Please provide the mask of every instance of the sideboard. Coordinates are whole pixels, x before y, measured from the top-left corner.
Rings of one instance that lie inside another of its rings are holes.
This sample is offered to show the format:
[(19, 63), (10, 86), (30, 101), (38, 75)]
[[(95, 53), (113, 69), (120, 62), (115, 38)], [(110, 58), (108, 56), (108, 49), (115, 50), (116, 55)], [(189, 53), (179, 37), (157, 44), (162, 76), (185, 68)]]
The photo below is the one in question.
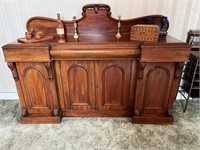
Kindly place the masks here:
[[(42, 124), (49, 123), (60, 123), (63, 117), (131, 117), (133, 123), (144, 124), (173, 124), (173, 104), (177, 93), (180, 77), (184, 63), (188, 58), (190, 51), (190, 47), (186, 44), (168, 35), (165, 37), (160, 37), (158, 42), (152, 42), (130, 41), (130, 34), (131, 26), (137, 24), (146, 24), (146, 19), (148, 16), (126, 20), (121, 20), (121, 27), (120, 29), (121, 37), (120, 41), (117, 41), (115, 35), (117, 31), (117, 26), (118, 20), (111, 17), (110, 6), (103, 4), (91, 4), (83, 7), (82, 18), (77, 20), (79, 37), (79, 42), (75, 42), (73, 36), (74, 32), (73, 21), (66, 21), (62, 20), (66, 33), (66, 43), (57, 43), (56, 38), (48, 41), (33, 43), (25, 43), (13, 42), (3, 46), (3, 50), (6, 61), (13, 75), (16, 85), (22, 110), (21, 123), (27, 124), (28, 123)], [(33, 17), (27, 21), (27, 30), (40, 30), (46, 35), (56, 36), (56, 19), (41, 17)], [(151, 15), (152, 20), (152, 24), (161, 25), (160, 20), (163, 16), (161, 15)], [(167, 29), (169, 26), (169, 22), (167, 22)]]

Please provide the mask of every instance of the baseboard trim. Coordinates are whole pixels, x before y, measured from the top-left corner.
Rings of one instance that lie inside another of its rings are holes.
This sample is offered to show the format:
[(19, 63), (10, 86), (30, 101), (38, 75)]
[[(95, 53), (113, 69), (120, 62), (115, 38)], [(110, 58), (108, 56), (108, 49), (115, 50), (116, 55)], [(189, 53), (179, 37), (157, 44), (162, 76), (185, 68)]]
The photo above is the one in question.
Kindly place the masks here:
[(18, 95), (15, 91), (14, 93), (0, 93), (0, 100), (14, 100), (19, 99)]

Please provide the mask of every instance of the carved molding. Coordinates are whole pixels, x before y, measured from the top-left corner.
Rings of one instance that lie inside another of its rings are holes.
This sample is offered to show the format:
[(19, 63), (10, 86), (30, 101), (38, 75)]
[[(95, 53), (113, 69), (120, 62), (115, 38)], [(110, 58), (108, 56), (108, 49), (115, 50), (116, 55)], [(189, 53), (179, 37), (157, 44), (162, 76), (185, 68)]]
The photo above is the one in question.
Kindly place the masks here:
[(53, 115), (56, 117), (60, 116), (59, 115), (59, 110), (55, 108), (53, 111)]
[(145, 63), (141, 62), (140, 62), (139, 66), (139, 70), (138, 79), (142, 80), (143, 78), (143, 74), (145, 66)]
[(13, 62), (8, 62), (7, 64), (11, 71), (14, 79), (17, 80), (19, 80), (18, 72), (17, 71), (16, 64)]
[(184, 65), (184, 62), (179, 62), (181, 63), (178, 63), (175, 71), (174, 78), (180, 78), (181, 74), (182, 74), (182, 70)]
[(134, 110), (135, 116), (140, 116), (141, 114), (140, 115), (140, 110), (138, 109), (136, 109)]
[(110, 8), (111, 7), (105, 4), (88, 4), (90, 5), (86, 5), (81, 9), (83, 10), (82, 15), (83, 16), (84, 16), (87, 10), (92, 11), (93, 11), (97, 14), (100, 10), (106, 10), (107, 11), (107, 15), (111, 16), (109, 15), (111, 15)]
[(28, 116), (28, 112), (26, 108), (22, 108), (22, 115), (23, 117), (27, 117)]
[(49, 79), (52, 80), (53, 80), (53, 72), (52, 67), (50, 62), (46, 62), (48, 63), (44, 63), (45, 66), (48, 72)]

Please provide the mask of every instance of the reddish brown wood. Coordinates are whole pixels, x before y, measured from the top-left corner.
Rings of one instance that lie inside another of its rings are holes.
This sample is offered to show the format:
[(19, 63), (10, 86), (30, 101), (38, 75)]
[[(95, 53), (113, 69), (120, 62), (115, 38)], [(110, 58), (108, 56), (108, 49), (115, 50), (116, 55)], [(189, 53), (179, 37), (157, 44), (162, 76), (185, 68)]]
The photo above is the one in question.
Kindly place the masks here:
[(28, 39), (24, 37), (25, 38), (20, 38), (19, 37), (18, 42), (23, 43), (34, 43), (46, 41), (52, 40), (56, 37), (52, 36), (44, 36), (44, 37), (40, 39), (36, 39), (34, 38), (32, 39)]
[[(139, 18), (121, 21), (122, 26), (120, 31), (122, 36), (120, 42), (116, 42), (117, 20), (111, 17), (110, 6), (100, 4), (96, 5), (86, 5), (83, 9), (83, 17), (77, 21), (78, 25), (78, 31), (80, 36), (79, 43), (75, 43), (73, 38), (74, 32), (73, 21), (63, 21), (65, 26), (67, 43), (57, 43), (57, 39), (38, 43), (25, 43), (25, 44), (14, 42), (3, 46), (4, 55), (9, 67), (13, 74), (19, 95), (22, 112), (21, 123), (60, 123), (62, 116), (84, 117), (104, 116), (127, 117), (131, 117), (134, 123), (172, 124), (173, 120), (172, 112), (174, 101), (178, 87), (183, 62), (188, 60), (190, 49), (188, 45), (170, 36), (163, 38), (159, 38), (158, 42), (153, 43), (134, 41), (130, 41), (130, 30), (132, 25), (146, 23), (146, 16)], [(57, 20), (53, 19), (40, 17), (33, 17), (27, 23), (28, 30), (42, 31), (47, 36), (55, 36)], [(160, 25), (161, 15), (152, 16), (154, 24)]]
[[(50, 60), (49, 49), (48, 45), (44, 44), (36, 46), (36, 44), (34, 47), (34, 44), (17, 44), (16, 46), (11, 44), (3, 47), (4, 55), (5, 53), (5, 58), (7, 62), (49, 62)], [(29, 53), (26, 52), (28, 51)]]
[(57, 93), (55, 90), (55, 82), (51, 80), (53, 79), (49, 77), (49, 68), (47, 68), (45, 64), (41, 63), (17, 63), (17, 68), (21, 85), (22, 85), (22, 90), (24, 97), (25, 101), (25, 105), (22, 112), (24, 117), (27, 116), (47, 116), (49, 117), (55, 115), (53, 116), (57, 116), (60, 114), (59, 111), (60, 107), (57, 98)]
[[(149, 117), (148, 115), (158, 116), (168, 114), (168, 112), (171, 108), (168, 104), (172, 101), (174, 101), (174, 99), (170, 99), (171, 86), (172, 86), (174, 76), (175, 68), (175, 63), (147, 63), (144, 69), (144, 73), (143, 74), (144, 78), (142, 80), (138, 78), (137, 84), (137, 88), (135, 102), (135, 110), (136, 116), (140, 116), (140, 118), (143, 117), (148, 119)], [(135, 119), (134, 117), (133, 120)], [(138, 117), (137, 120), (139, 119)]]
[(142, 45), (141, 57), (141, 61), (144, 62), (183, 62), (188, 59), (188, 56), (190, 52), (189, 50), (188, 52), (189, 46), (183, 43), (179, 45), (173, 44), (164, 45), (158, 44), (148, 44), (150, 43)]
[(59, 124), (61, 122), (62, 118), (60, 117), (48, 117), (44, 116), (46, 117), (42, 116), (44, 117), (21, 117), (20, 119), (22, 124)]
[(7, 63), (7, 64), (11, 71), (13, 75), (13, 77), (15, 80), (19, 80), (18, 71), (17, 73), (16, 63), (10, 62)]
[(61, 61), (61, 71), (62, 83), (65, 105), (65, 110), (94, 110), (95, 108), (95, 100), (94, 73), (94, 62), (92, 61)]
[[(118, 20), (114, 18), (111, 17), (111, 10), (109, 6), (104, 4), (90, 4), (83, 7), (82, 18), (81, 18), (77, 20), (78, 28), (78, 34), (80, 35), (79, 40), (81, 42), (97, 42), (95, 41), (102, 42), (116, 42), (117, 40), (115, 36), (117, 32), (117, 26)], [(29, 31), (32, 30), (41, 31), (46, 34), (49, 35), (56, 35), (56, 19), (47, 18), (41, 17), (34, 17), (30, 19), (29, 19), (27, 23), (27, 28)], [(125, 20), (121, 20), (121, 27), (120, 32), (122, 36), (120, 40), (121, 41), (130, 41), (130, 36), (131, 26), (138, 24), (145, 24), (147, 23), (147, 19), (148, 15), (143, 17), (133, 19)], [(74, 28), (73, 21), (63, 21), (64, 25), (65, 25), (66, 35), (66, 40), (69, 42), (75, 42), (75, 39), (73, 38), (74, 32)], [(151, 18), (152, 16), (152, 24), (157, 24), (160, 28), (161, 24), (161, 21), (162, 15), (150, 15)], [(169, 27), (169, 23), (168, 21), (168, 25)]]
[(135, 58), (139, 56), (140, 52), (139, 48), (138, 50), (139, 43), (134, 43), (136, 42), (131, 43), (125, 42), (123, 43), (81, 43), (73, 44), (75, 43), (59, 44), (52, 44), (50, 54), (51, 52), (51, 58), (54, 60), (58, 60), (75, 59), (75, 60), (79, 59), (83, 60), (84, 58), (85, 60), (92, 59), (102, 59), (117, 58), (115, 59), (124, 58)]
[(176, 63), (176, 67), (175, 71), (172, 85), (171, 89), (170, 94), (168, 105), (168, 110), (167, 115), (171, 116), (172, 115), (171, 113), (173, 109), (174, 100), (175, 100), (179, 86), (179, 83), (181, 75), (183, 69), (184, 63), (180, 62), (182, 63)]
[(131, 61), (126, 60), (123, 60), (119, 61), (102, 61), (96, 62), (95, 67), (96, 88), (96, 95), (97, 93), (96, 99), (99, 100), (95, 103), (97, 103), (97, 110), (111, 110), (116, 111), (123, 110), (128, 111), (130, 106), (129, 105), (130, 86), (131, 72)]
[(63, 116), (66, 117), (131, 117), (133, 113), (131, 112), (133, 111), (127, 111), (121, 110), (123, 111), (119, 110), (117, 111), (107, 110), (103, 111), (105, 110), (98, 111), (94, 110), (93, 111), (81, 110), (83, 111), (79, 110), (75, 110), (77, 111), (71, 110), (67, 110), (63, 112)]
[(138, 124), (154, 124), (165, 125), (169, 125), (173, 124), (173, 119), (174, 121), (173, 117), (159, 116), (134, 116), (133, 120), (132, 118), (133, 123)]

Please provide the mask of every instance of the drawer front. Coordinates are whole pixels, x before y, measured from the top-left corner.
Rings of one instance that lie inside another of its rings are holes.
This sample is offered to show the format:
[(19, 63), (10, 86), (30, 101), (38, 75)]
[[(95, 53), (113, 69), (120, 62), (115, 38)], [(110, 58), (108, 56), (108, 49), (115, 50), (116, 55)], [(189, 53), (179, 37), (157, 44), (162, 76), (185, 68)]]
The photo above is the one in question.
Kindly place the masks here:
[(46, 47), (44, 48), (37, 48), (23, 49), (25, 48), (19, 49), (20, 48), (16, 49), (6, 49), (2, 50), (4, 51), (5, 60), (8, 62), (46, 62), (50, 61), (50, 57), (48, 48)]
[(147, 48), (143, 48), (141, 52), (141, 62), (183, 62), (188, 60), (188, 58), (190, 51), (188, 49), (180, 48), (161, 48), (149, 47)]

